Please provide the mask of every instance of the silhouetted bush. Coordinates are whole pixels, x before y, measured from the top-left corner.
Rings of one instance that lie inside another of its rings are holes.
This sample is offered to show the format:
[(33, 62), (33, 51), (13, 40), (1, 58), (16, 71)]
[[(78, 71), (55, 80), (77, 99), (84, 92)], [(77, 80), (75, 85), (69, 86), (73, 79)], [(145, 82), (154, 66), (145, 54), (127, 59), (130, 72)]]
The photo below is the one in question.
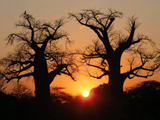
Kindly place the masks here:
[(5, 93), (1, 92), (0, 93), (0, 119), (5, 120), (10, 120), (8, 119), (12, 120), (10, 119), (15, 120), (17, 120), (17, 110), (18, 100), (14, 97), (10, 95), (6, 95)]
[(160, 118), (160, 110), (159, 112), (160, 104), (160, 82), (154, 81), (146, 81), (139, 84), (135, 87), (128, 91), (127, 94), (128, 94), (130, 98), (130, 102), (129, 100), (128, 103), (125, 109), (124, 110), (123, 116), (123, 120), (129, 120), (127, 119), (134, 120), (159, 120)]

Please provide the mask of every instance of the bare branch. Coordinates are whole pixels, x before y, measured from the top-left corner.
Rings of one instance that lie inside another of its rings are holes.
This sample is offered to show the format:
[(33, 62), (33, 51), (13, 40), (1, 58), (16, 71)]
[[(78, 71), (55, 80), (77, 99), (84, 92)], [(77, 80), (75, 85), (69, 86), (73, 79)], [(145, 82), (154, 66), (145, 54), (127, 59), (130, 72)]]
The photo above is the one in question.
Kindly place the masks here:
[(51, 83), (54, 79), (56, 76), (56, 75), (60, 75), (61, 72), (63, 68), (66, 68), (68, 66), (66, 64), (62, 64), (58, 66), (57, 67), (57, 68), (49, 73), (48, 76), (48, 82)]
[(109, 73), (110, 72), (105, 69), (99, 66), (93, 65), (88, 63), (87, 65), (93, 67), (97, 68), (104, 72), (106, 72), (104, 73), (108, 75)]
[(105, 76), (109, 74), (104, 73), (98, 76), (91, 75), (88, 71), (90, 77), (97, 78), (95, 79), (100, 79)]
[(20, 75), (8, 77), (6, 74), (0, 73), (7, 81), (8, 82), (9, 82), (14, 79), (17, 79), (18, 81), (23, 78), (26, 77), (33, 76), (35, 74), (32, 72), (30, 73), (28, 73)]
[[(131, 79), (136, 76), (139, 77), (147, 78), (148, 77), (153, 75), (154, 71), (158, 69), (159, 67), (160, 66), (155, 64), (153, 65), (152, 66), (152, 67), (147, 66), (146, 64), (150, 62), (152, 60), (156, 58), (157, 54), (152, 54), (154, 53), (150, 54), (145, 54), (144, 51), (142, 51), (138, 49), (137, 52), (139, 54), (141, 63), (140, 65), (134, 68), (131, 67), (133, 67), (133, 63), (134, 59), (130, 62), (130, 71), (129, 71), (126, 73), (129, 79)], [(143, 74), (140, 74), (140, 71), (143, 71)]]
[(13, 33), (9, 35), (7, 39), (8, 41), (7, 45), (8, 44), (13, 44), (14, 40), (17, 38), (18, 41), (22, 41), (21, 40), (28, 43), (30, 45), (31, 45), (30, 41), (24, 36), (23, 38), (21, 34), (17, 34)]

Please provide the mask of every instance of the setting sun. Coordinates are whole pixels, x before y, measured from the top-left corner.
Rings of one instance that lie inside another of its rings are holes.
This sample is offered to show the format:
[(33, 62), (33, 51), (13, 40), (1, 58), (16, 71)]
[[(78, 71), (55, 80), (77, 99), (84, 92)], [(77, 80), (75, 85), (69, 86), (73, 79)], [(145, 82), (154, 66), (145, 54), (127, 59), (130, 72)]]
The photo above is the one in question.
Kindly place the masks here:
[(88, 97), (89, 96), (89, 92), (87, 91), (83, 91), (82, 95), (84, 96), (82, 97)]

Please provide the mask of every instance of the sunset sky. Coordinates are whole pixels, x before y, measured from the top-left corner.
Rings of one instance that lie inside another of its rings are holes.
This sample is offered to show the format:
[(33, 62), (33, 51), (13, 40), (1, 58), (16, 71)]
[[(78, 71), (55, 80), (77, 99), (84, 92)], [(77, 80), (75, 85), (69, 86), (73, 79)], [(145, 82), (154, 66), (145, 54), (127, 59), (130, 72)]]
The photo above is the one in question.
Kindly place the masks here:
[[(6, 46), (6, 42), (4, 39), (11, 33), (16, 31), (15, 23), (20, 20), (19, 16), (25, 11), (30, 14), (31, 14), (38, 20), (44, 20), (49, 21), (58, 19), (62, 17), (68, 17), (68, 12), (75, 12), (73, 13), (80, 12), (84, 9), (98, 9), (105, 13), (109, 8), (113, 9), (118, 10), (124, 13), (123, 19), (117, 19), (114, 26), (115, 30), (120, 30), (127, 33), (125, 30), (127, 18), (131, 16), (135, 15), (140, 19), (138, 19), (141, 24), (139, 28), (137, 29), (137, 33), (141, 33), (150, 37), (157, 43), (157, 47), (160, 47), (160, 0), (0, 0), (0, 57), (4, 57), (6, 53), (12, 49), (8, 46)], [(94, 87), (98, 86), (98, 85), (103, 83), (107, 83), (107, 77), (100, 80), (95, 79), (85, 76), (83, 71), (79, 71), (81, 72), (77, 76), (77, 82), (72, 81), (69, 77), (63, 76), (59, 76), (53, 81), (52, 86), (57, 86), (66, 87), (65, 91), (74, 95), (81, 94), (81, 92), (85, 90), (89, 90)], [(69, 38), (75, 42), (71, 47), (76, 48), (83, 48), (89, 44), (98, 37), (89, 29), (85, 28), (81, 26), (74, 20), (69, 20), (63, 28), (63, 29), (69, 33)], [(133, 85), (137, 83), (136, 77), (134, 80), (127, 80), (125, 83), (125, 87)], [(153, 77), (148, 79), (159, 80), (160, 76), (158, 72)]]

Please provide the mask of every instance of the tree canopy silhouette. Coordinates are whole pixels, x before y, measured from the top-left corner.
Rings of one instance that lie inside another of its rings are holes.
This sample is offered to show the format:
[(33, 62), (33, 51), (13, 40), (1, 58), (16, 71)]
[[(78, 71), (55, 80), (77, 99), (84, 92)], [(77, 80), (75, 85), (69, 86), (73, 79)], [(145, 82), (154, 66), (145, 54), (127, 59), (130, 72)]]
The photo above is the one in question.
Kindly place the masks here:
[(70, 76), (74, 81), (74, 78), (72, 74), (76, 71), (77, 68), (75, 62), (74, 64), (73, 55), (69, 54), (69, 50), (63, 50), (62, 46), (61, 48), (57, 46), (57, 41), (61, 39), (63, 39), (67, 41), (67, 42), (71, 42), (70, 41), (66, 32), (62, 31), (61, 29), (65, 23), (65, 22), (64, 18), (50, 22), (48, 22), (36, 20), (29, 14), (25, 12), (21, 15), (22, 19), (22, 20), (17, 23), (16, 24), (17, 27), (22, 28), (20, 33), (11, 33), (7, 38), (8, 43), (6, 44), (13, 45), (13, 42), (17, 44), (15, 51), (14, 51), (6, 57), (5, 57), (0, 60), (1, 70), (1, 76), (7, 80), (8, 80), (8, 82), (15, 79), (19, 81), (23, 78), (28, 77), (32, 77), (34, 78), (35, 88), (35, 94), (38, 101), (44, 103), (50, 100), (50, 84), (54, 79), (57, 75), (59, 75), (64, 74)]
[(133, 87), (127, 91), (127, 94), (129, 97), (131, 99), (126, 102), (128, 105), (127, 104), (124, 110), (123, 108), (123, 114), (120, 115), (124, 116), (120, 119), (126, 120), (130, 119), (131, 120), (137, 119), (139, 120), (143, 119), (148, 120), (156, 120), (160, 119), (159, 113), (160, 114), (159, 110), (160, 104), (160, 82), (152, 80), (153, 81), (145, 81)]
[[(70, 18), (75, 18), (78, 23), (89, 28), (98, 36), (99, 40), (95, 41), (94, 42), (93, 44), (86, 48), (83, 54), (83, 59), (88, 66), (93, 67), (99, 70), (100, 71), (98, 75), (97, 76), (95, 75), (99, 72), (93, 73), (90, 72), (92, 71), (88, 71), (90, 76), (95, 78), (100, 79), (105, 76), (108, 76), (109, 80), (108, 81), (108, 90), (110, 91), (111, 95), (115, 96), (120, 95), (123, 91), (123, 85), (124, 81), (128, 78), (131, 79), (135, 77), (141, 77), (146, 78), (153, 75), (154, 71), (160, 66), (155, 61), (158, 57), (158, 53), (155, 48), (154, 42), (149, 38), (146, 36), (140, 34), (136, 36), (135, 33), (139, 25), (135, 16), (129, 18), (128, 22), (128, 26), (126, 30), (128, 31), (128, 35), (125, 35), (120, 32), (116, 32), (113, 28), (113, 24), (117, 18), (122, 18), (123, 14), (123, 13), (118, 11), (109, 9), (108, 13), (104, 13), (98, 10), (92, 9), (88, 9), (78, 13), (70, 13)], [(121, 61), (124, 53), (127, 53), (129, 65), (128, 70), (124, 72), (122, 70), (123, 66)], [(144, 48), (148, 45), (151, 48), (150, 51)], [(101, 42), (98, 41), (100, 40)]]

